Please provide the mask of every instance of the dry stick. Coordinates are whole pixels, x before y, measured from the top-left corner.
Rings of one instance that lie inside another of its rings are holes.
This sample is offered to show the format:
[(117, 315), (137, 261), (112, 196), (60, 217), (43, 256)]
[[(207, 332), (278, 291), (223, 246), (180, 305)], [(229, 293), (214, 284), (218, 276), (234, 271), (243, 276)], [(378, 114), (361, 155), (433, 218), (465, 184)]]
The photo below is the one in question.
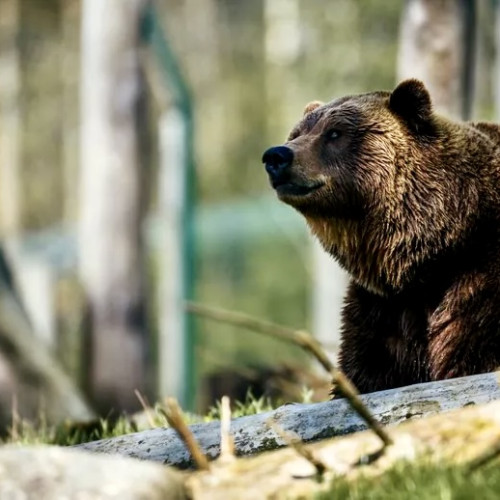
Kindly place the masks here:
[(230, 433), (231, 414), (230, 403), (230, 398), (227, 396), (223, 396), (221, 400), (221, 436), (220, 455), (219, 460), (224, 463), (229, 463), (235, 459), (234, 446), (234, 441)]
[(153, 416), (152, 415), (151, 407), (143, 396), (140, 392), (139, 390), (135, 389), (134, 392), (141, 405), (151, 428), (155, 428), (156, 427)]
[(177, 402), (174, 398), (167, 398), (166, 403), (166, 411), (163, 412), (169, 424), (177, 433), (186, 446), (197, 466), (201, 470), (209, 470), (209, 464), (207, 459), (184, 420), (181, 410)]
[(292, 447), (296, 452), (310, 463), (315, 468), (318, 479), (322, 480), (324, 474), (328, 469), (324, 463), (315, 457), (313, 453), (308, 449), (299, 437), (282, 429), (278, 424), (271, 419), (267, 419), (266, 424), (282, 438), (288, 446)]
[(349, 379), (333, 365), (319, 343), (307, 332), (303, 330), (296, 330), (252, 317), (244, 314), (211, 307), (196, 303), (190, 302), (186, 305), (188, 312), (217, 321), (241, 327), (295, 344), (312, 354), (331, 376), (333, 383), (337, 385), (341, 394), (347, 399), (353, 410), (361, 416), (371, 430), (381, 439), (385, 446), (392, 444), (392, 440), (380, 423), (376, 420), (362, 401), (357, 390)]

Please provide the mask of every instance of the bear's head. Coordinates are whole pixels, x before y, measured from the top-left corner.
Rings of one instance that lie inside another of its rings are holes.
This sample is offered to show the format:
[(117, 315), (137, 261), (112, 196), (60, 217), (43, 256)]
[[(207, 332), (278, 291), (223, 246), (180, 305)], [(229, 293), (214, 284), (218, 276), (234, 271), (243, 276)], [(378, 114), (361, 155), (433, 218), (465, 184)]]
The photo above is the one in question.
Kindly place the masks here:
[(463, 184), (470, 170), (468, 155), (464, 150), (470, 135), (481, 134), (468, 125), (455, 123), (438, 116), (433, 111), (429, 94), (422, 82), (412, 79), (401, 83), (391, 92), (374, 92), (340, 98), (326, 104), (315, 102), (308, 105), (300, 122), (294, 127), (285, 144), (267, 149), (262, 158), (272, 186), (280, 199), (300, 211), (325, 249), (338, 259), (357, 282), (378, 293), (401, 289), (414, 275), (416, 267), (465, 235), (477, 211), (477, 189), (473, 182)]

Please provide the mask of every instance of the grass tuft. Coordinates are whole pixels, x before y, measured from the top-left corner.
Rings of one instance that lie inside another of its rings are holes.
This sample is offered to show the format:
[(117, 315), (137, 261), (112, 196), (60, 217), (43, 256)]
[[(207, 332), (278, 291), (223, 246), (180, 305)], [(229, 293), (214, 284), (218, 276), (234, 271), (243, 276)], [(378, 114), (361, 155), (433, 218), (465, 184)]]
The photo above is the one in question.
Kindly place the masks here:
[(500, 493), (500, 469), (497, 464), (483, 468), (471, 474), (462, 466), (439, 466), (426, 463), (416, 465), (408, 462), (401, 462), (380, 476), (374, 477), (367, 477), (363, 476), (353, 481), (348, 481), (343, 478), (338, 478), (332, 481), (330, 490), (316, 496), (317, 500), (328, 500), (333, 498), (337, 500), (384, 500), (388, 499), (409, 500), (470, 500), (474, 499), (489, 500), (498, 500)]

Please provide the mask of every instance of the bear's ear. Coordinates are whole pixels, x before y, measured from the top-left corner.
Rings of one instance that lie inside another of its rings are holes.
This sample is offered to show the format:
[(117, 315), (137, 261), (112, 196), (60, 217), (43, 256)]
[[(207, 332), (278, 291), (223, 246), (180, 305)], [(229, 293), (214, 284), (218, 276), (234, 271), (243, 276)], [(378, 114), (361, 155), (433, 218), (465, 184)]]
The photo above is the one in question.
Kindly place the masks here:
[(408, 79), (399, 84), (391, 94), (389, 100), (389, 105), (391, 110), (402, 118), (409, 126), (417, 132), (423, 132), (432, 128), (432, 107), (430, 95), (428, 91), (422, 82), (416, 79)]
[(324, 104), (323, 102), (319, 101), (312, 101), (305, 106), (303, 114), (305, 116), (310, 113)]

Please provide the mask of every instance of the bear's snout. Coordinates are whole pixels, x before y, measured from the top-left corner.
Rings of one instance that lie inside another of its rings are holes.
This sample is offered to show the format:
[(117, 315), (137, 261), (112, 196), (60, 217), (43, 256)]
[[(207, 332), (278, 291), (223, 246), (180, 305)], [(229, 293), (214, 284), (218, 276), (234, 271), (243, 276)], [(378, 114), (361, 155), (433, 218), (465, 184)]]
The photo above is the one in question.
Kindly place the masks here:
[(262, 162), (265, 164), (265, 168), (271, 180), (273, 187), (275, 187), (288, 181), (289, 177), (289, 169), (292, 164), (294, 155), (293, 150), (286, 146), (275, 146), (277, 147), (272, 147), (265, 151), (262, 158)]

